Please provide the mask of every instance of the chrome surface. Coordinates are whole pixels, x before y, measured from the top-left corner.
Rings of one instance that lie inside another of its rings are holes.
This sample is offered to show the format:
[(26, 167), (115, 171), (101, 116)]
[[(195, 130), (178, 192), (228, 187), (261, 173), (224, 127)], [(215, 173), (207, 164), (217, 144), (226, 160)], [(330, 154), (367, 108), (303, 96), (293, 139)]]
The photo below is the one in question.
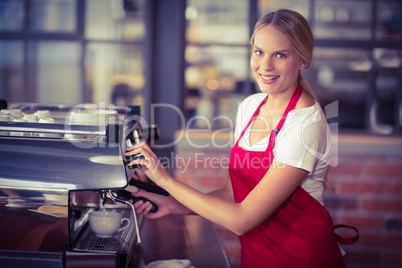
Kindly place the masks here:
[(137, 235), (137, 243), (141, 244), (141, 239), (139, 229), (139, 225), (136, 212), (134, 207), (133, 204), (128, 201), (121, 198), (116, 197), (110, 189), (109, 192), (109, 197), (114, 201), (122, 203), (127, 205), (131, 208), (133, 216), (135, 228)]
[(0, 131), (28, 132), (33, 133), (31, 132), (38, 133), (53, 133), (62, 134), (83, 135), (106, 135), (106, 126), (99, 126), (77, 125), (54, 124), (32, 123), (10, 122), (0, 122)]
[[(128, 121), (126, 116), (115, 117), (116, 121), (107, 124), (91, 125), (83, 125), (69, 124), (67, 119), (72, 107), (26, 104), (14, 106), (30, 114), (40, 109), (49, 109), (56, 123), (0, 122), (0, 217), (7, 220), (0, 221), (0, 267), (25, 267), (27, 263), (38, 264), (45, 268), (54, 263), (58, 267), (77, 267), (83, 262), (99, 260), (103, 258), (112, 264), (119, 263), (119, 267), (125, 267), (129, 260), (136, 242), (140, 242), (138, 221), (132, 204), (121, 200), (102, 202), (101, 193), (125, 188), (134, 171), (125, 165), (126, 139), (133, 139), (133, 131), (137, 130), (142, 137), (142, 129), (135, 116)], [(105, 208), (119, 211), (127, 217), (134, 219), (128, 228), (106, 240), (99, 241), (88, 225), (89, 215), (92, 211)], [(43, 210), (44, 206), (51, 209), (58, 209), (57, 213)], [(122, 109), (117, 113), (126, 113), (130, 108)], [(93, 109), (93, 106), (85, 106), (81, 107)]]
[[(123, 160), (119, 146), (110, 146), (104, 143), (88, 143), (82, 142), (75, 144), (66, 140), (49, 140), (22, 138), (21, 139), (5, 137), (0, 137), (0, 187), (8, 188), (29, 189), (56, 189), (61, 191), (74, 190), (80, 190), (120, 188), (127, 186), (127, 175)], [(91, 157), (97, 156), (112, 156), (120, 160), (121, 165), (111, 165), (90, 161)]]

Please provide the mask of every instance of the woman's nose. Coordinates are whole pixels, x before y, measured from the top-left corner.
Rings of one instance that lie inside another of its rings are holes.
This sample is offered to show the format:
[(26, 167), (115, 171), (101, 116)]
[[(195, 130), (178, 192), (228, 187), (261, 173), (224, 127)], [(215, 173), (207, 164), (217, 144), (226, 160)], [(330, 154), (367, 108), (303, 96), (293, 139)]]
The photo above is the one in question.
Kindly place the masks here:
[(263, 68), (265, 70), (273, 70), (274, 68), (273, 60), (271, 58), (267, 57), (263, 59), (261, 63), (261, 68)]

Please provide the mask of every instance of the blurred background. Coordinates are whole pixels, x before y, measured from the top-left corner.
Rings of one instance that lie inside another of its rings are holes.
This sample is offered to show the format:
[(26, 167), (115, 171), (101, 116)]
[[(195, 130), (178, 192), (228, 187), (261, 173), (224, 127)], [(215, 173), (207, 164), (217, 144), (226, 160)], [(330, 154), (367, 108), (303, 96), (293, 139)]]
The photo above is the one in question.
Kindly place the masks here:
[[(155, 0), (0, 0), (0, 98), (10, 101), (74, 103), (141, 104), (145, 115), (150, 120), (150, 104), (164, 102), (177, 106), (183, 112), (186, 122), (193, 128), (203, 128), (208, 126), (205, 121), (212, 122), (212, 129), (231, 127), (227, 120), (213, 120), (223, 115), (233, 119), (239, 102), (246, 96), (256, 91), (249, 65), (250, 50), (248, 43), (255, 21), (265, 13), (280, 8), (291, 8), (305, 16), (311, 24), (316, 41), (314, 59), (311, 67), (304, 74), (312, 85), (323, 106), (339, 100), (339, 125), (341, 130), (351, 130), (386, 135), (399, 133), (402, 122), (401, 98), (402, 2), (398, 0), (239, 0), (233, 1)], [(166, 124), (170, 134), (180, 127), (180, 119), (170, 117), (174, 124)], [(207, 119), (194, 118), (197, 114)]]
[[(163, 142), (170, 142), (176, 139), (179, 129), (193, 129), (192, 141), (201, 144), (210, 138), (213, 130), (231, 131), (239, 102), (247, 96), (257, 91), (249, 65), (250, 49), (248, 42), (255, 23), (265, 13), (281, 8), (288, 8), (299, 12), (308, 19), (315, 37), (315, 47), (312, 65), (304, 74), (319, 98), (324, 109), (329, 107), (327, 117), (335, 132), (337, 163), (328, 177), (338, 191), (336, 195), (328, 194), (326, 200), (334, 221), (353, 224), (361, 229), (361, 240), (355, 245), (349, 246), (347, 255), (348, 267), (402, 267), (402, 152), (401, 148), (402, 106), (402, 0), (151, 0), (0, 0), (0, 98), (12, 102), (67, 103), (92, 103), (110, 105), (140, 105), (145, 119), (160, 126)], [(223, 170), (207, 169), (199, 174), (199, 167), (194, 165), (189, 169), (177, 173), (178, 178), (199, 189), (207, 191), (221, 186), (227, 175)], [(238, 244), (233, 236), (221, 230), (226, 250), (234, 268), (239, 264)], [(169, 155), (172, 149), (184, 157), (194, 157), (194, 149), (184, 140), (161, 154)], [(203, 154), (220, 157), (227, 156), (230, 146), (206, 147)], [(229, 144), (230, 134), (223, 134), (217, 138), (221, 144)], [(155, 106), (168, 103), (169, 107)]]

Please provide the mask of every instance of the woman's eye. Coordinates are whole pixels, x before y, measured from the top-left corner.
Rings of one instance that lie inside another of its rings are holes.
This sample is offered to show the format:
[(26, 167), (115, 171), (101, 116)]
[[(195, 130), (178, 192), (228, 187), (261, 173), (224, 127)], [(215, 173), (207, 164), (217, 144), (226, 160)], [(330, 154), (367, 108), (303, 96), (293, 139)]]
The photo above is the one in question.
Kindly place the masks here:
[(286, 58), (286, 55), (279, 53), (276, 55), (277, 58), (282, 59)]
[(259, 56), (263, 55), (262, 51), (256, 50), (254, 53), (258, 56)]

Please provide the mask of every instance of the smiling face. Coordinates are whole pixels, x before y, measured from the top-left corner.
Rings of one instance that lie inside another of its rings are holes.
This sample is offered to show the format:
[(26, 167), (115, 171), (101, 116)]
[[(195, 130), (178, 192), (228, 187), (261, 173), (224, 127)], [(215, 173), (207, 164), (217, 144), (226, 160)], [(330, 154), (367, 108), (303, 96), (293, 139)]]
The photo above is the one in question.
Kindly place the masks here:
[(250, 64), (255, 76), (257, 82), (261, 91), (270, 94), (276, 94), (291, 90), (293, 92), (297, 85), (298, 72), (307, 66), (296, 52), (290, 42), (284, 34), (270, 25), (268, 25), (259, 29), (256, 33), (254, 38), (253, 49)]

